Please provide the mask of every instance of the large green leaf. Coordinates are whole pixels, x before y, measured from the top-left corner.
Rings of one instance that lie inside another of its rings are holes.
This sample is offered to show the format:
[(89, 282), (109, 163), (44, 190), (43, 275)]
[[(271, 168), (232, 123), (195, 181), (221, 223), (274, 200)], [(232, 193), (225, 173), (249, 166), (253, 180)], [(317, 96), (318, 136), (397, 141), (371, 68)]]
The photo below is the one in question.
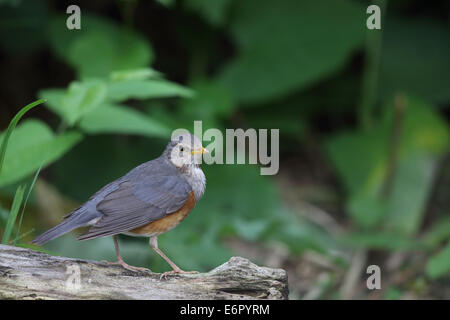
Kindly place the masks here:
[(352, 216), (353, 220), (358, 222), (362, 227), (368, 228), (373, 227), (380, 223), (386, 214), (387, 208), (387, 204), (379, 198), (374, 195), (368, 194), (364, 192), (353, 194), (349, 197), (347, 204), (347, 209), (348, 213)]
[(347, 61), (350, 55), (364, 42), (365, 10), (354, 2), (344, 0), (334, 1), (302, 1), (294, 0), (268, 1), (248, 0), (236, 2), (230, 25), (231, 32), (238, 47), (238, 54), (223, 71), (220, 78), (233, 92), (239, 100), (245, 103), (257, 103), (291, 93), (298, 89), (307, 87), (339, 70)]
[[(405, 100), (406, 106), (405, 115), (403, 119), (402, 130), (400, 141), (400, 156), (406, 156), (411, 153), (415, 153), (419, 150), (424, 152), (433, 156), (438, 156), (442, 155), (449, 150), (449, 144), (450, 140), (449, 133), (449, 127), (447, 122), (440, 114), (438, 110), (432, 105), (414, 97), (410, 97)], [(383, 130), (388, 131), (391, 127), (394, 120), (394, 105), (391, 103), (386, 105), (387, 111), (383, 120)]]
[(129, 99), (142, 99), (159, 98), (174, 97), (178, 96), (183, 97), (191, 97), (194, 93), (189, 89), (178, 84), (164, 80), (154, 80), (150, 79), (148, 80), (128, 80), (113, 82), (109, 84), (108, 91), (108, 98), (114, 101), (123, 101)]
[(432, 157), (425, 153), (419, 154), (412, 154), (399, 160), (395, 178), (392, 187), (392, 192), (387, 204), (388, 220), (384, 222), (386, 227), (404, 234), (413, 234), (420, 226), (436, 173), (437, 163), (438, 158)]
[[(56, 160), (60, 157), (83, 137), (77, 132), (69, 132), (56, 136), (53, 133), (43, 122), (36, 120), (26, 120), (15, 129), (10, 138), (2, 171), (0, 175), (0, 186), (10, 184), (23, 178), (37, 170), (41, 165), (45, 166)], [(4, 132), (0, 136), (0, 144), (4, 137)]]
[(76, 69), (80, 78), (97, 77), (104, 77), (109, 75), (113, 71), (147, 67), (153, 59), (153, 53), (150, 45), (144, 37), (129, 29), (121, 27), (106, 19), (87, 14), (83, 14), (82, 21), (82, 29), (77, 31), (69, 30), (65, 27), (65, 21), (66, 17), (59, 17), (51, 21), (50, 26), (51, 44), (56, 53), (65, 61)]
[(147, 116), (135, 110), (128, 107), (118, 105), (104, 104), (99, 107), (85, 116), (81, 121), (79, 125), (86, 133), (112, 133), (135, 134), (153, 137), (154, 136), (169, 137), (171, 132), (169, 128)]
[(113, 81), (138, 80), (143, 80), (151, 78), (158, 78), (163, 77), (161, 73), (153, 69), (149, 68), (139, 68), (137, 69), (131, 69), (127, 70), (113, 71), (110, 75), (110, 79)]
[(72, 125), (83, 116), (93, 110), (103, 102), (106, 97), (106, 86), (102, 81), (94, 80), (79, 82), (72, 82), (69, 86), (61, 102), (62, 102), (61, 107), (66, 117), (65, 117), (69, 124)]
[(47, 106), (53, 111), (63, 118), (70, 126), (72, 126), (85, 115), (93, 110), (101, 104), (105, 100), (107, 93), (107, 86), (103, 81), (97, 80), (86, 80), (81, 82), (75, 81), (70, 84), (67, 90), (57, 89), (48, 89), (42, 90), (38, 95), (47, 99)]

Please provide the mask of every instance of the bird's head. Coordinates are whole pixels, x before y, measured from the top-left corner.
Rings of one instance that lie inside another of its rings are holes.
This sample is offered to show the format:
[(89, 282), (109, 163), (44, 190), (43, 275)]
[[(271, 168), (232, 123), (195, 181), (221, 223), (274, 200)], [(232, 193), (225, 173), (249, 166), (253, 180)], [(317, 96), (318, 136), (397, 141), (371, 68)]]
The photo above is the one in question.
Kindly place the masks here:
[(166, 148), (165, 153), (170, 161), (178, 168), (188, 167), (195, 166), (199, 166), (202, 161), (202, 155), (209, 152), (203, 147), (201, 141), (194, 135), (189, 133), (186, 133), (173, 136)]

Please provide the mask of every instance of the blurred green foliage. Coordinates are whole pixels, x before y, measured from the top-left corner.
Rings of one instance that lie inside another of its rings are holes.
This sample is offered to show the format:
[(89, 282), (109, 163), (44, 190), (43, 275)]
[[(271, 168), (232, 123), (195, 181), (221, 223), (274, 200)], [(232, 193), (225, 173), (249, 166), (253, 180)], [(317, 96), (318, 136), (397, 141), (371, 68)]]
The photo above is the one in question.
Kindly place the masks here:
[[(272, 243), (282, 244), (293, 257), (310, 250), (335, 259), (359, 249), (393, 252), (422, 250), (430, 257), (423, 271), (430, 279), (445, 276), (450, 273), (450, 208), (444, 207), (433, 213), (433, 225), (426, 224), (430, 200), (449, 150), (448, 107), (450, 103), (450, 47), (448, 27), (441, 18), (408, 16), (417, 1), (388, 2), (381, 31), (370, 31), (365, 28), (366, 1), (338, 0), (303, 1), (163, 0), (102, 5), (94, 10), (82, 5), (82, 30), (68, 30), (65, 26), (64, 6), (35, 1), (0, 5), (0, 45), (7, 56), (45, 54), (58, 71), (67, 73), (65, 80), (40, 82), (30, 98), (47, 98), (45, 106), (56, 116), (47, 122), (36, 112), (33, 119), (25, 119), (12, 134), (0, 178), (0, 185), (11, 196), (10, 188), (32, 174), (41, 166), (48, 167), (45, 177), (65, 195), (82, 202), (101, 187), (140, 163), (159, 156), (173, 128), (184, 127), (192, 130), (193, 120), (203, 120), (203, 129), (241, 127), (280, 128), (281, 160), (297, 159), (314, 145), (338, 182), (330, 186), (341, 196), (333, 214), (346, 231), (335, 235), (313, 220), (297, 215), (281, 200), (284, 193), (295, 193), (296, 189), (276, 187), (277, 178), (260, 176), (256, 167), (247, 165), (203, 166), (208, 180), (206, 193), (192, 214), (174, 231), (161, 236), (160, 245), (182, 268), (206, 270), (226, 260), (233, 252), (223, 244), (223, 239), (232, 236), (263, 246)], [(114, 248), (109, 238), (77, 243), (70, 234), (49, 243), (45, 248), (61, 255), (95, 259), (114, 259)], [(161, 271), (168, 268), (141, 239), (122, 238), (121, 245), (125, 261)], [(374, 83), (362, 89), (367, 70), (366, 59), (372, 49), (380, 50), (380, 60), (375, 61)], [(369, 127), (358, 118), (365, 97), (360, 92), (373, 96), (374, 109), (368, 109)], [(381, 42), (376, 49), (365, 45), (370, 32), (382, 32)], [(303, 174), (294, 166), (281, 167), (281, 174), (296, 177)], [(385, 294), (386, 298), (398, 298), (403, 292), (394, 286)], [(0, 227), (6, 224), (6, 210), (0, 208)], [(422, 4), (438, 16), (440, 10)]]
[(319, 79), (324, 79), (343, 67), (353, 50), (362, 44), (364, 33), (364, 10), (355, 3), (350, 1), (298, 1), (294, 0), (278, 1), (241, 1), (236, 3), (235, 13), (229, 23), (229, 29), (237, 45), (238, 55), (228, 64), (219, 77), (221, 81), (231, 88), (235, 96), (244, 104), (255, 104), (268, 101), (312, 85)]
[[(369, 131), (345, 132), (333, 136), (327, 144), (327, 149), (333, 163), (336, 167), (349, 195), (347, 206), (348, 211), (356, 223), (362, 227), (371, 228), (381, 224), (385, 227), (400, 234), (411, 235), (415, 233), (420, 226), (425, 204), (429, 194), (433, 177), (436, 173), (436, 164), (448, 150), (449, 140), (449, 134), (446, 122), (436, 113), (430, 105), (411, 98), (402, 106), (388, 105), (385, 109), (386, 114), (382, 118), (379, 124)], [(404, 112), (400, 123), (395, 123), (394, 108), (408, 108)], [(384, 197), (380, 196), (389, 178), (388, 175), (392, 175), (390, 190), (389, 194)], [(401, 126), (401, 137), (396, 141), (391, 130), (397, 126)], [(396, 155), (394, 160), (389, 144), (395, 143)], [(388, 171), (395, 161), (395, 172)]]

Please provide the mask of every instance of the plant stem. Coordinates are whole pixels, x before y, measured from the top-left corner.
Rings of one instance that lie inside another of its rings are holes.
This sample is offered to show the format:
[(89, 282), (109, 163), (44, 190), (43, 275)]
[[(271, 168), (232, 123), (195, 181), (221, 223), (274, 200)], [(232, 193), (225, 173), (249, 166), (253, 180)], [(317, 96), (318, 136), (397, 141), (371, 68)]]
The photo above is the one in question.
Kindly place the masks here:
[(391, 194), (392, 187), (395, 179), (395, 174), (397, 166), (398, 159), (398, 155), (401, 143), (401, 138), (403, 130), (403, 124), (406, 111), (408, 103), (407, 99), (404, 94), (400, 93), (395, 96), (393, 107), (394, 109), (394, 113), (389, 141), (388, 146), (388, 153), (387, 166), (385, 178), (381, 190), (380, 196), (385, 199), (389, 198)]
[(378, 30), (377, 29), (371, 30), (367, 29), (366, 34), (366, 41), (365, 50), (366, 56), (363, 77), (362, 90), (362, 94), (360, 102), (359, 117), (359, 123), (362, 128), (367, 129), (372, 127), (374, 110), (377, 101), (379, 72), (382, 40), (382, 32), (384, 24), (384, 20), (385, 14), (383, 14), (386, 8), (387, 0), (378, 0), (373, 3), (380, 7), (380, 16), (382, 28)]

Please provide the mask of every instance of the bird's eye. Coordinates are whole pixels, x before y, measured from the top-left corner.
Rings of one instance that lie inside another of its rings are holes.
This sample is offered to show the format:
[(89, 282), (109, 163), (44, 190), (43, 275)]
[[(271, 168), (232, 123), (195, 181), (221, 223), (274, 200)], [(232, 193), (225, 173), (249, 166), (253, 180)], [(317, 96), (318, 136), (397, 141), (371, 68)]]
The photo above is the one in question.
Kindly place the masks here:
[(184, 151), (184, 147), (181, 146), (180, 149), (181, 153), (182, 152)]

